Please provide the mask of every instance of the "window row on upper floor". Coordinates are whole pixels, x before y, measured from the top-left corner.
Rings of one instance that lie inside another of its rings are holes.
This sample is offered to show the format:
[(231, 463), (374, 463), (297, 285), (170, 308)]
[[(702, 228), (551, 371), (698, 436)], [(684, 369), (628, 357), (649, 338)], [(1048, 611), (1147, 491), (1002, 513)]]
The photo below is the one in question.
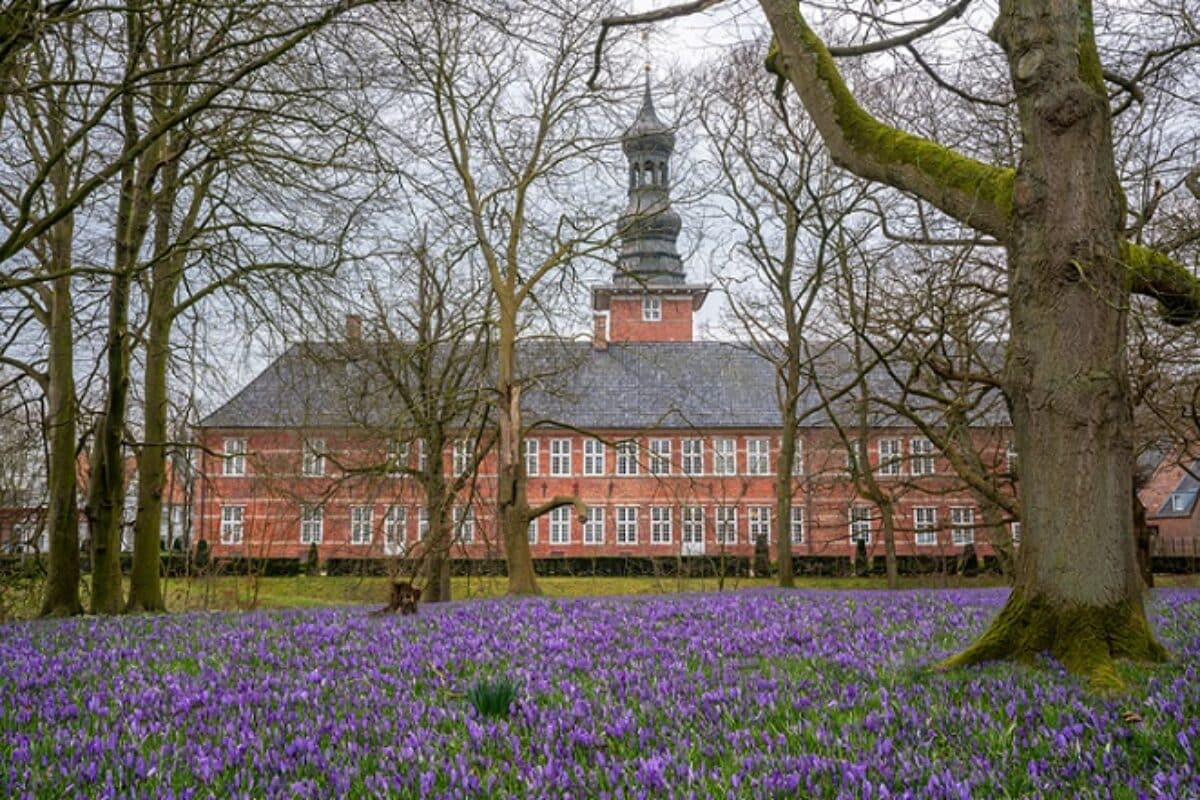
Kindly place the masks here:
[[(606, 441), (597, 438), (533, 437), (523, 440), (525, 475), (562, 477), (662, 475), (773, 476), (780, 457), (777, 438), (760, 436), (732, 437), (650, 437), (640, 440), (630, 439)], [(938, 468), (934, 443), (926, 437), (884, 437), (869, 443), (854, 439), (829, 451), (842, 450), (846, 474), (855, 475), (864, 461), (877, 477), (923, 477), (937, 474)], [(393, 474), (403, 474), (407, 470), (426, 470), (427, 460), (422, 440), (393, 442), (386, 453), (384, 469)], [(324, 439), (304, 439), (301, 446), (300, 471), (301, 476), (325, 477), (331, 455)], [(245, 476), (247, 472), (247, 439), (225, 438), (222, 465), (223, 476)], [(458, 439), (453, 442), (449, 452), (452, 475), (462, 475), (478, 467), (479, 460), (474, 439)], [(791, 473), (797, 477), (806, 474), (804, 441), (797, 441)], [(1010, 444), (1006, 456), (1009, 471), (1014, 470), (1016, 455)], [(817, 474), (829, 471), (825, 463), (807, 465)]]

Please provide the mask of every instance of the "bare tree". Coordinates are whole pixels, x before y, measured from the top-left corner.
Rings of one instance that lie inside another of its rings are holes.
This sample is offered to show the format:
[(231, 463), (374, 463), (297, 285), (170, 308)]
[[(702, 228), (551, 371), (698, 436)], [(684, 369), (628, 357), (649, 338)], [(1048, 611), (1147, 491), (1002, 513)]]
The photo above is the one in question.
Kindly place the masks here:
[[(1101, 689), (1121, 686), (1112, 659), (1160, 660), (1166, 656), (1146, 622), (1135, 554), (1128, 480), (1132, 472), (1131, 411), (1125, 342), (1130, 291), (1155, 298), (1169, 321), (1185, 325), (1200, 316), (1200, 286), (1190, 272), (1167, 254), (1125, 239), (1125, 207), (1114, 162), (1110, 105), (1091, 2), (1012, 0), (1002, 2), (990, 34), (1004, 52), (1020, 121), (1020, 158), (1016, 169), (990, 164), (886, 124), (863, 108), (843, 80), (832, 53), (794, 1), (761, 0), (774, 37), (768, 68), (796, 91), (836, 162), (854, 173), (920, 197), (954, 219), (1003, 243), (1008, 257), (1011, 331), (1004, 383), (1018, 440), (1024, 526), (1018, 580), (1004, 610), (978, 642), (943, 665), (950, 667), (1047, 650)], [(867, 53), (910, 42), (962, 14), (963, 2), (887, 41), (837, 49), (842, 54)], [(659, 18), (712, 5), (701, 1), (654, 13)], [(610, 25), (639, 23), (645, 16), (610, 20)]]

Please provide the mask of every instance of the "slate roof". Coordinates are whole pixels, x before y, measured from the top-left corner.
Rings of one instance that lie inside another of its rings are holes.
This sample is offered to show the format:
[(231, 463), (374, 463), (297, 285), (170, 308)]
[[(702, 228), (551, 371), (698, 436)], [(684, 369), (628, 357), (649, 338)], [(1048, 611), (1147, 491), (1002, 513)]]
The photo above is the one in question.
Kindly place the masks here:
[[(526, 422), (556, 422), (587, 429), (778, 428), (774, 366), (742, 343), (710, 341), (667, 343), (611, 343), (606, 350), (595, 350), (589, 342), (533, 340), (521, 343), (518, 356), (525, 386), (523, 409)], [(368, 366), (345, 357), (345, 347), (309, 343), (293, 345), (235, 396), (201, 421), (201, 427), (341, 427), (386, 419), (386, 392)], [(802, 424), (811, 428), (830, 424), (815, 390), (809, 389), (801, 399)], [(974, 422), (981, 425), (1008, 425), (1002, 405), (998, 401)], [(874, 393), (896, 392), (892, 382), (881, 369), (867, 377)], [(827, 355), (821, 371), (832, 376), (850, 375), (842, 358)], [(875, 414), (872, 425), (910, 426), (901, 419)]]

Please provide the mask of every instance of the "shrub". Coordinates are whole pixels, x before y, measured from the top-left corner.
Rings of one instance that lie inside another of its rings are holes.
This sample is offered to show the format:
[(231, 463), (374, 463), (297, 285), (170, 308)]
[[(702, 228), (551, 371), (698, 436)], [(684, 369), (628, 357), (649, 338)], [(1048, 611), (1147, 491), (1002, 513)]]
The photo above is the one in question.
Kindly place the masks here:
[(209, 565), (211, 556), (208, 542), (204, 539), (200, 539), (196, 545), (196, 550), (193, 561), (194, 568), (198, 571), (204, 571)]
[(319, 574), (319, 551), (315, 542), (310, 544), (305, 560), (305, 573), (309, 576), (314, 576)]
[(501, 679), (493, 681), (477, 681), (468, 692), (467, 697), (471, 704), (480, 715), (486, 717), (506, 717), (510, 715), (512, 705), (515, 701), (517, 696), (517, 685), (508, 679)]

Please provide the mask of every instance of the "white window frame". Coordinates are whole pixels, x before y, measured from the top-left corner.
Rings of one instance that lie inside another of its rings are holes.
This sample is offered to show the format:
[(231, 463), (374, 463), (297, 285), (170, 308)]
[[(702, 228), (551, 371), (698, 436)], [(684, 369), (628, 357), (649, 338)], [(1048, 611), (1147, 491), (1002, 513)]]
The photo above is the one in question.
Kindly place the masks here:
[(789, 533), (791, 545), (798, 545), (804, 543), (805, 529), (805, 507), (793, 504), (790, 508)]
[(371, 545), (373, 537), (372, 522), (374, 508), (370, 506), (352, 506), (350, 510), (350, 545)]
[(896, 477), (902, 475), (903, 451), (903, 440), (899, 438), (882, 438), (877, 441), (878, 455), (878, 475), (885, 477)]
[(453, 459), (452, 463), (453, 475), (457, 477), (467, 474), (472, 466), (474, 458), (474, 449), (475, 443), (473, 439), (456, 439), (453, 445)]
[(423, 439), (416, 440), (417, 450), (417, 470), (421, 472), (426, 472), (428, 465), (428, 461), (425, 443)]
[(550, 510), (549, 535), (549, 545), (569, 545), (571, 541), (571, 513), (573, 509), (568, 506), (564, 506)]
[(851, 544), (855, 546), (860, 539), (870, 546), (872, 538), (871, 523), (871, 506), (857, 504), (850, 506), (848, 531)]
[(925, 437), (914, 437), (909, 440), (910, 460), (910, 475), (917, 477), (933, 475), (936, 470), (934, 449), (932, 441)]
[(305, 439), (302, 443), (302, 475), (309, 477), (322, 477), (325, 473), (325, 439)]
[(681, 536), (683, 542), (704, 542), (705, 530), (705, 516), (703, 506), (684, 506), (681, 511)]
[(662, 301), (661, 297), (650, 295), (644, 295), (642, 301), (642, 317), (643, 321), (652, 322), (657, 322), (662, 320)]
[(240, 545), (244, 543), (245, 505), (226, 505), (221, 507), (221, 517), (220, 540), (222, 545)]
[(583, 440), (583, 475), (588, 476), (601, 476), (605, 474), (606, 464), (606, 447), (600, 439), (588, 438)]
[(527, 438), (523, 440), (523, 454), (525, 461), (525, 470), (527, 476), (538, 476), (540, 469), (540, 445), (539, 440)]
[(668, 545), (672, 543), (673, 535), (673, 509), (669, 506), (651, 506), (651, 515), (650, 543), (657, 545)]
[(768, 546), (771, 542), (771, 529), (772, 507), (760, 505), (748, 506), (748, 531), (749, 543), (753, 545), (757, 543), (758, 535), (765, 534)]
[(392, 505), (386, 510), (384, 521), (384, 536), (385, 545), (395, 547), (403, 547), (407, 542), (407, 508), (402, 505)]
[(1005, 453), (1006, 469), (1008, 473), (1015, 475), (1016, 473), (1019, 457), (1014, 440), (1008, 440)]
[(770, 474), (770, 439), (761, 437), (746, 438), (746, 454), (747, 474), (761, 476)]
[(616, 444), (616, 474), (620, 476), (635, 476), (639, 474), (638, 455), (638, 444), (634, 441), (623, 441)]
[(550, 476), (567, 477), (571, 476), (572, 446), (572, 440), (568, 438), (556, 438), (550, 440)]
[(791, 474), (794, 477), (804, 476), (804, 449), (802, 440), (798, 439), (795, 442), (794, 455)]
[(411, 453), (411, 442), (397, 439), (390, 440), (387, 456), (387, 471), (391, 474), (403, 474), (403, 470), (408, 467)]
[(975, 543), (975, 519), (974, 508), (969, 506), (955, 506), (950, 508), (950, 514), (952, 542), (955, 546), (963, 546)]
[(225, 438), (223, 445), (224, 451), (223, 476), (230, 477), (246, 476), (246, 462), (247, 440), (243, 438)]
[(737, 475), (736, 453), (737, 455), (736, 439), (723, 437), (713, 439), (713, 475)]
[(530, 519), (527, 528), (527, 540), (530, 545), (537, 544), (538, 539), (539, 525), (540, 517), (535, 517)]
[(1021, 542), (1021, 521), (1014, 521), (1010, 523), (1010, 534), (1013, 547), (1019, 547)]
[(301, 545), (319, 544), (323, 543), (324, 508), (319, 505), (302, 505), (300, 515), (300, 541)]
[(430, 514), (427, 506), (421, 506), (418, 512), (418, 520), (417, 533), (418, 541), (423, 541), (427, 539), (429, 535), (430, 521)]
[(698, 476), (704, 474), (703, 459), (704, 451), (702, 438), (689, 438), (681, 440), (681, 470), (684, 475)]
[(714, 510), (715, 539), (717, 544), (730, 545), (738, 544), (738, 506), (717, 506)]
[(667, 438), (652, 438), (649, 442), (648, 472), (652, 475), (671, 475), (671, 459), (672, 453), (671, 440)]
[(937, 524), (937, 508), (929, 506), (919, 506), (913, 508), (914, 542), (916, 546), (934, 546), (938, 545)]
[(585, 545), (604, 545), (605, 509), (601, 506), (589, 506), (587, 520), (583, 526), (582, 538)]
[(615, 510), (615, 528), (616, 544), (620, 546), (634, 545), (638, 544), (638, 528), (639, 506), (617, 506)]
[(453, 510), (454, 542), (458, 544), (470, 544), (474, 542), (476, 518), (473, 505), (456, 505)]

